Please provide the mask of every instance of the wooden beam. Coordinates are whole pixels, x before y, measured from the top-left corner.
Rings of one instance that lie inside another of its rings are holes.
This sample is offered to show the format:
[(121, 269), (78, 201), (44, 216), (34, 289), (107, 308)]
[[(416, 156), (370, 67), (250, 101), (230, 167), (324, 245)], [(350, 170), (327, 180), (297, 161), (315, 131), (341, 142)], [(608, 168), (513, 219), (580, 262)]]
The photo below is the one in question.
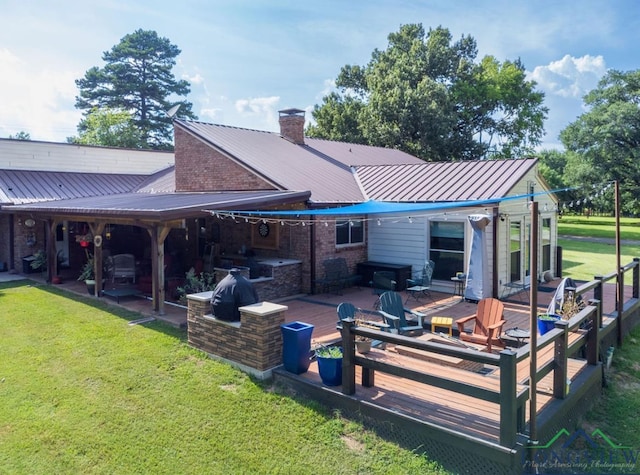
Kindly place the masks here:
[[(96, 297), (100, 297), (103, 286), (103, 261), (102, 238), (102, 234), (105, 228), (106, 223), (102, 221), (97, 221), (99, 222), (88, 223), (89, 227), (94, 239), (94, 263), (95, 285), (94, 294)], [(95, 238), (99, 236), (99, 240)]]

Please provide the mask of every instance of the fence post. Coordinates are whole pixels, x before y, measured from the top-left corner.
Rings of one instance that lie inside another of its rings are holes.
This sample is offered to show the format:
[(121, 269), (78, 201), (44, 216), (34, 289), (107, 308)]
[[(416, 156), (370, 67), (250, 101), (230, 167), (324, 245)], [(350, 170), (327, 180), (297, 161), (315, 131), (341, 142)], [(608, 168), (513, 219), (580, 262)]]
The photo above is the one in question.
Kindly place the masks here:
[[(516, 394), (517, 385), (516, 364), (516, 352), (507, 349), (500, 351), (500, 445), (506, 447), (513, 447), (516, 443), (516, 437), (517, 431), (521, 424), (519, 418)], [(524, 412), (521, 416), (524, 417)]]
[(553, 397), (559, 399), (564, 399), (567, 395), (567, 381), (568, 377), (567, 354), (568, 343), (569, 341), (568, 334), (569, 322), (564, 320), (555, 321), (555, 328), (562, 330), (563, 334), (555, 340), (554, 363), (555, 366), (553, 380)]
[(348, 318), (341, 321), (341, 333), (343, 354), (342, 363), (342, 393), (348, 395), (355, 394), (355, 336), (351, 331), (351, 330), (355, 323), (353, 319)]

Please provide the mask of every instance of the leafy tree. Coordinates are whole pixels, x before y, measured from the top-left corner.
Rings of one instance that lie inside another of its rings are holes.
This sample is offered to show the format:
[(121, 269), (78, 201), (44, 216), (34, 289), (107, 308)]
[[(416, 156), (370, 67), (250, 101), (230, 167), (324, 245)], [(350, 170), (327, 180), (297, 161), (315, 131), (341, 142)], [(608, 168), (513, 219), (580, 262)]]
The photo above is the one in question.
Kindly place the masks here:
[(374, 50), (370, 62), (365, 67), (348, 65), (342, 68), (336, 81), (337, 91), (323, 98), (323, 105), (315, 105), (313, 115), (315, 122), (306, 129), (309, 136), (398, 148), (429, 161), (478, 159), (492, 152), (497, 156), (516, 156), (531, 152), (541, 139), (547, 110), (543, 105), (544, 93), (534, 91), (535, 82), (526, 81), (524, 66), (518, 61), (501, 63), (489, 55), (476, 63), (477, 49), (475, 39), (466, 35), (454, 42), (448, 29), (439, 27), (428, 32), (419, 24), (403, 25), (398, 32), (389, 35), (389, 47), (384, 51)]
[(85, 120), (81, 121), (77, 130), (82, 135), (89, 124), (86, 119), (94, 110), (106, 108), (118, 111), (127, 111), (131, 116), (133, 122), (140, 132), (140, 139), (136, 148), (172, 149), (172, 119), (165, 113), (172, 107), (180, 103), (180, 115), (189, 118), (196, 118), (191, 110), (192, 104), (184, 100), (175, 100), (190, 93), (190, 84), (184, 80), (176, 80), (171, 71), (180, 52), (177, 46), (171, 44), (167, 38), (162, 38), (154, 31), (147, 31), (139, 29), (125, 37), (109, 51), (104, 52), (102, 58), (106, 63), (104, 68), (93, 67), (88, 70), (83, 78), (75, 81), (81, 93), (76, 98), (76, 108), (85, 110)]
[(597, 87), (584, 97), (584, 103), (589, 109), (561, 132), (560, 137), (567, 150), (574, 152), (580, 157), (568, 170), (568, 177), (574, 185), (583, 184), (599, 184), (609, 181), (618, 180), (621, 185), (622, 210), (626, 213), (640, 213), (640, 203), (636, 190), (637, 184), (640, 180), (640, 70), (625, 72), (611, 70), (602, 78)]
[(30, 134), (26, 132), (22, 131), (21, 131), (13, 135), (9, 135), (8, 139), (23, 140), (27, 141), (31, 140)]
[(85, 116), (82, 120), (78, 128), (82, 131), (78, 137), (70, 137), (67, 142), (85, 145), (95, 145), (126, 148), (138, 148), (142, 141), (141, 133), (134, 123), (132, 117), (128, 112), (108, 109), (94, 109)]

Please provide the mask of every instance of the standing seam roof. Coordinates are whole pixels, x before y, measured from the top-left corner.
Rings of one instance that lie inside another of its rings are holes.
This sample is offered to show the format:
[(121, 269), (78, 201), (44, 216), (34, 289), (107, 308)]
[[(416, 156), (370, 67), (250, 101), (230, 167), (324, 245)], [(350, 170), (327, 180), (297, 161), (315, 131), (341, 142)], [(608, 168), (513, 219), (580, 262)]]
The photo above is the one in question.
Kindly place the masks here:
[(398, 150), (309, 138), (305, 138), (305, 145), (297, 145), (283, 138), (276, 133), (189, 121), (178, 120), (177, 124), (252, 169), (259, 174), (289, 190), (311, 190), (311, 201), (329, 203), (349, 203), (362, 201), (365, 199), (350, 167), (354, 165), (373, 164), (416, 164), (425, 163), (419, 159)]
[(366, 196), (370, 199), (381, 201), (414, 202), (441, 202), (495, 198), (507, 196), (520, 179), (536, 164), (536, 159), (520, 159), (516, 160), (501, 160), (425, 163), (418, 165), (401, 165), (359, 166), (354, 168)]

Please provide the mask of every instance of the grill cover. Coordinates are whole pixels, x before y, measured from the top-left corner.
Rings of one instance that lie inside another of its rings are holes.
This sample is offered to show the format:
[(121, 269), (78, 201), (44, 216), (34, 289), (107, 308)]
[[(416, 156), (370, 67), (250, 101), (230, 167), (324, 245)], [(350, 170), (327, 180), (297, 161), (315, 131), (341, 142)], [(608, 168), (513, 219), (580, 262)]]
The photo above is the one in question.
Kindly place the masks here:
[(238, 269), (233, 268), (226, 277), (220, 281), (214, 290), (211, 301), (211, 309), (212, 313), (216, 318), (227, 321), (240, 321), (240, 316), (239, 307), (256, 303), (259, 301), (257, 292), (250, 281), (246, 277), (242, 276)]

